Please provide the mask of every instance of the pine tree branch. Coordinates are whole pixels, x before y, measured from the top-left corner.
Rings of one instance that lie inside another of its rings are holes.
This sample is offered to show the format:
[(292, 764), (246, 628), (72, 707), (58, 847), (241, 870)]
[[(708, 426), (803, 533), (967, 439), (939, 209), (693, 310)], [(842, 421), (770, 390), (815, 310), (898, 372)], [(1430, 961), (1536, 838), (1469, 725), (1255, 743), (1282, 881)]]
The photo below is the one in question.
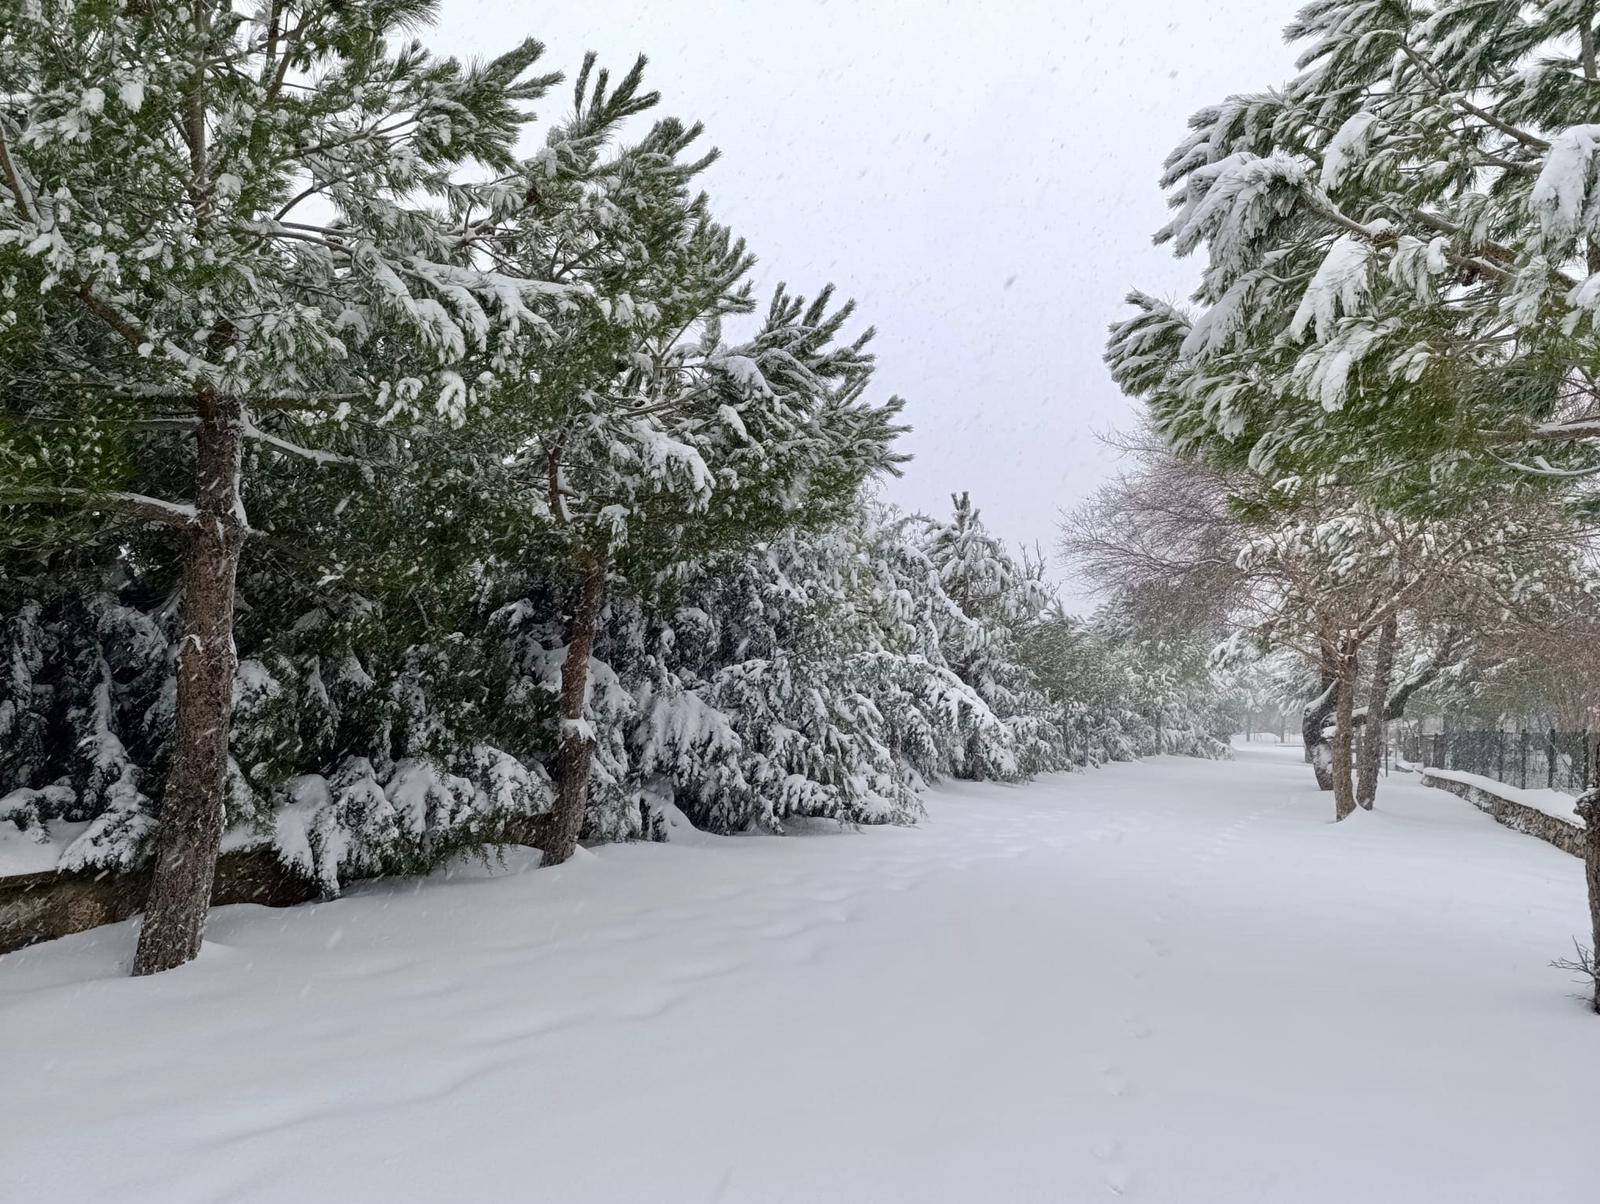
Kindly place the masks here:
[(1535, 456), (1532, 465), (1504, 458), (1490, 451), (1489, 455), (1501, 464), (1514, 471), (1533, 476), (1551, 479), (1576, 479), (1600, 475), (1600, 464), (1577, 469), (1558, 469), (1551, 465), (1542, 457)]
[[(1508, 123), (1491, 112), (1475, 105), (1461, 96), (1451, 96), (1448, 102), (1465, 112), (1482, 120), (1503, 134), (1528, 147), (1542, 151), (1549, 150), (1549, 142)], [(1439, 92), (1448, 96), (1451, 92), (1448, 82), (1429, 61), (1413, 48), (1403, 37), (1397, 40), (1403, 54), (1427, 75)]]
[(157, 339), (146, 331), (136, 320), (117, 305), (95, 292), (93, 279), (79, 283), (76, 293), (86, 307), (120, 335), (137, 353), (144, 354), (144, 349), (158, 347), (189, 376), (222, 391), (226, 373), (221, 367), (185, 350), (168, 338)]
[(191, 527), (196, 520), (197, 512), (192, 505), (171, 502), (141, 494), (122, 492), (103, 493), (85, 489), (64, 487), (24, 487), (0, 491), (0, 505), (53, 505), (74, 506), (92, 510), (109, 510), (183, 529)]
[(1519, 441), (1557, 441), (1600, 437), (1600, 416), (1564, 422), (1540, 423), (1521, 436)]
[(23, 218), (36, 226), (41, 224), (39, 214), (31, 192), (28, 188), (12, 155), (7, 132), (9, 123), (0, 116), (0, 170), (17, 207)]
[[(185, 433), (193, 431), (198, 425), (198, 419), (193, 417), (159, 417), (122, 420), (114, 418), (96, 420), (117, 429), (133, 433), (149, 434), (160, 433)], [(86, 421), (80, 417), (64, 417), (12, 411), (0, 409), (0, 419), (27, 425), (65, 427), (83, 427)]]
[[(157, 340), (145, 332), (139, 323), (113, 302), (103, 297), (96, 291), (91, 278), (78, 281), (75, 292), (88, 309), (113, 329), (137, 352), (142, 348), (159, 346), (191, 374), (212, 383), (220, 382), (224, 374), (222, 369), (180, 348), (169, 339)], [(37, 226), (41, 221), (36, 202), (28, 188), (13, 157), (7, 132), (8, 123), (0, 118), (0, 168), (18, 211), (24, 218)]]
[(361, 466), (368, 465), (372, 462), (325, 450), (309, 448), (263, 431), (253, 423), (247, 415), (245, 419), (243, 432), (245, 437), (267, 445), (278, 451), (310, 461), (319, 465), (334, 464)]
[[(1393, 233), (1376, 233), (1366, 225), (1345, 214), (1321, 188), (1308, 186), (1306, 190), (1315, 208), (1326, 218), (1342, 229), (1362, 239), (1375, 248), (1391, 248), (1397, 240)], [(1502, 281), (1510, 281), (1514, 275), (1512, 271), (1482, 259), (1446, 250), (1446, 259), (1453, 264)], [(1412, 214), (1418, 222), (1441, 233), (1460, 234), (1459, 228), (1419, 209)], [(1509, 255), (1509, 250), (1496, 247)]]

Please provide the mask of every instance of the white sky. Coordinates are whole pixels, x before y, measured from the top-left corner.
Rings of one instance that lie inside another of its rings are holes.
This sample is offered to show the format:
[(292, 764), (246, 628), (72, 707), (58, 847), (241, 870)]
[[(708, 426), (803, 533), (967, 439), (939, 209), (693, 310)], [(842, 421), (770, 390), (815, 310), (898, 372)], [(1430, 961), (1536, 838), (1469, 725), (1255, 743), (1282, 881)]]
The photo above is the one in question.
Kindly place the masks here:
[[(716, 211), (757, 253), (762, 284), (785, 280), (808, 294), (831, 279), (877, 329), (878, 389), (906, 397), (911, 463), (888, 495), (908, 507), (944, 512), (951, 491), (970, 489), (987, 522), (1008, 540), (1052, 548), (1057, 511), (1086, 497), (1116, 464), (1094, 435), (1132, 422), (1133, 410), (1109, 380), (1100, 361), (1106, 329), (1131, 287), (1175, 298), (1191, 289), (1197, 270), (1149, 242), (1167, 215), (1155, 177), (1193, 110), (1227, 95), (1280, 83), (1292, 70), (1280, 33), (1301, 0), (586, 0), (558, 5), (509, 0), (444, 0), (441, 25), (424, 36), (429, 45), (461, 55), (491, 55), (528, 34), (546, 43), (545, 69), (575, 70), (588, 48), (619, 73), (642, 51), (652, 59), (646, 81), (664, 94), (660, 112), (702, 122), (724, 158), (705, 178)], [(570, 104), (566, 87), (546, 100), (541, 116), (555, 117)]]

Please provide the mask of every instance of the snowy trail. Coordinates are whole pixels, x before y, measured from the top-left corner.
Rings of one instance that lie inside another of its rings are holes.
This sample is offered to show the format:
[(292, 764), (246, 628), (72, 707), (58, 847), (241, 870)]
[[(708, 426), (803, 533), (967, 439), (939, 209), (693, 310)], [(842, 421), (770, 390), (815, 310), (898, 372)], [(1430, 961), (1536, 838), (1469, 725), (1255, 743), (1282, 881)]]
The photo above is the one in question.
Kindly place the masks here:
[(1159, 759), (1012, 788), (951, 785), (934, 793), (920, 828), (725, 840), (686, 834), (672, 845), (608, 847), (553, 871), (467, 869), (444, 881), (370, 885), (335, 903), (284, 911), (235, 906), (217, 912), (200, 963), (151, 980), (118, 977), (132, 949), (126, 924), (0, 958), (0, 1200), (157, 1202), (318, 1200), (789, 1201), (1351, 1201), (1585, 1201), (1593, 1197), (1585, 1153), (1600, 1106), (1600, 1025), (1547, 962), (1566, 953), (1584, 914), (1580, 862), (1493, 823), (1445, 793), (1386, 782), (1376, 812), (1337, 826), (1292, 754), (1251, 746), (1232, 764)]

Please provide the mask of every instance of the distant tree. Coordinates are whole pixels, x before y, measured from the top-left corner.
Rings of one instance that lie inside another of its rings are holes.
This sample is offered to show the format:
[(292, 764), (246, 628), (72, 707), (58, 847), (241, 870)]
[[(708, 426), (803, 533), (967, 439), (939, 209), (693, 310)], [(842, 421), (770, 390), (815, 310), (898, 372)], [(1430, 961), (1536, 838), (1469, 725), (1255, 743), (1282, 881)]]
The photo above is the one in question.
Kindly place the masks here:
[(925, 523), (918, 540), (953, 607), (936, 617), (944, 657), (958, 675), (1012, 731), (1020, 762), (1005, 768), (985, 762), (985, 742), (974, 737), (960, 773), (975, 778), (1019, 776), (1059, 767), (1060, 735), (1039, 682), (1022, 661), (1021, 646), (1054, 599), (1042, 576), (1042, 566), (1017, 559), (983, 524), (967, 493), (952, 496), (953, 512), (949, 521)]

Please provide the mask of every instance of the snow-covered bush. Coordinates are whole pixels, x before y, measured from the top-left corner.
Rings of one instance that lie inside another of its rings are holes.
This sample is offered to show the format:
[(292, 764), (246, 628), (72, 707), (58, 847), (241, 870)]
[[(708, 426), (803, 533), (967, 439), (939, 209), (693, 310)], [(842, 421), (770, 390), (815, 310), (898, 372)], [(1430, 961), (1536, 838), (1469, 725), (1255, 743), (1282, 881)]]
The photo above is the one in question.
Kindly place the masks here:
[[(860, 502), (845, 520), (676, 564), (636, 583), (614, 576), (591, 664), (585, 721), (595, 756), (583, 836), (596, 841), (661, 838), (668, 805), (710, 830), (781, 829), (797, 816), (860, 823), (913, 821), (922, 784), (946, 775), (1000, 779), (1158, 752), (1217, 755), (1215, 714), (1205, 709), (1193, 654), (1140, 636), (1108, 615), (1084, 624), (1053, 610), (1037, 568), (1015, 562), (963, 501), (947, 524)], [(308, 591), (294, 562), (265, 553), (246, 556), (253, 591), (274, 601), (241, 624), (227, 805), (228, 848), (265, 847), (331, 894), (354, 875), (418, 871), (459, 849), (528, 838), (552, 804), (561, 675), (563, 595), (543, 565), (482, 559), (461, 572), (472, 588), (373, 578), (359, 594), (349, 580)], [(63, 867), (131, 868), (147, 860), (164, 785), (177, 634), (169, 603), (173, 564), (116, 549), (73, 559), (69, 572), (11, 553), (1, 583), (0, 798), (5, 820), (45, 841), (69, 833)], [(419, 607), (449, 619), (453, 632), (422, 628), (413, 616)]]

